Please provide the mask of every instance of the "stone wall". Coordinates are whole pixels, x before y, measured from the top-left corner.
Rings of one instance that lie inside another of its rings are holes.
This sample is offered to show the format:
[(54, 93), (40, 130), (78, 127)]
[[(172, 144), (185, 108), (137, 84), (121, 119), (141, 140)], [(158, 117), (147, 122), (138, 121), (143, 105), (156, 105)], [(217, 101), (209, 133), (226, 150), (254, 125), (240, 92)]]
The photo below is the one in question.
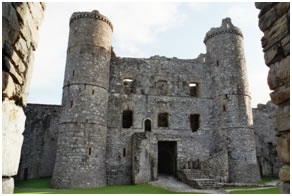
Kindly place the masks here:
[(57, 143), (58, 130), (60, 114), (61, 106), (59, 105), (50, 105), (32, 104), (28, 104), (25, 110), (25, 114), (27, 117), (25, 125), (24, 138), (21, 155), (21, 159), (17, 176), (16, 175), (16, 180), (20, 180), (35, 179), (46, 177), (51, 177), (54, 169)]
[(272, 118), (274, 114), (278, 107), (269, 101), (267, 104), (257, 104), (257, 108), (253, 108), (254, 129), (255, 133), (256, 143), (257, 158), (260, 169), (261, 175), (263, 177), (278, 177), (279, 170), (282, 165), (277, 156), (276, 143), (276, 138), (275, 131), (272, 125)]
[(262, 40), (261, 38), (264, 55), (266, 65), (270, 68), (268, 75), (268, 84), (272, 92), (270, 96), (273, 103), (279, 106), (273, 117), (273, 125), (277, 135), (277, 150), (279, 159), (285, 164), (280, 170), (279, 176), (281, 181), (283, 182), (281, 186), (281, 193), (290, 193), (290, 117), (290, 2), (282, 2), (278, 3), (268, 2), (270, 3), (261, 2), (259, 3), (255, 3), (256, 8), (260, 9), (259, 18), (259, 27), (264, 33)]
[(26, 100), (28, 93), (33, 68), (34, 52), (36, 50), (38, 41), (38, 30), (42, 21), (44, 16), (45, 4), (33, 2), (31, 3), (13, 3), (3, 2), (2, 5), (2, 193), (13, 193), (14, 183), (12, 176), (17, 174), (23, 139), (22, 132), (24, 131), (25, 117), (23, 110), (23, 108), (26, 104)]

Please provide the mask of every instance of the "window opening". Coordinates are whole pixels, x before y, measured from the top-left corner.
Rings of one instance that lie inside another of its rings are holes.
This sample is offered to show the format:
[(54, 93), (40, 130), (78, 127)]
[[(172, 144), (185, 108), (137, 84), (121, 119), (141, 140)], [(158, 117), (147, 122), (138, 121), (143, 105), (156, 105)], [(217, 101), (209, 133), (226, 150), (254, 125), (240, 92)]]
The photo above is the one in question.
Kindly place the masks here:
[(74, 69), (72, 74), (74, 78), (75, 72), (75, 70)]
[(196, 132), (200, 127), (200, 115), (198, 114), (191, 114), (190, 117), (190, 127), (191, 125), (192, 132)]
[(124, 112), (123, 110), (122, 123), (122, 127), (125, 128), (130, 128), (132, 126), (133, 120), (133, 112), (130, 110), (125, 110)]
[(189, 82), (190, 94), (192, 97), (197, 97), (198, 95), (198, 83), (192, 82), (190, 84)]
[(135, 90), (134, 79), (129, 78), (125, 78), (124, 80), (123, 78), (123, 82), (124, 90), (126, 94), (135, 93)]
[(168, 91), (168, 85), (166, 80), (160, 80), (156, 82), (156, 86), (157, 92), (159, 95), (167, 95)]
[(72, 99), (70, 105), (72, 109), (73, 106), (73, 101)]
[(126, 157), (126, 150), (127, 149), (123, 148), (123, 157)]
[(91, 148), (89, 148), (88, 153), (88, 155), (91, 155)]
[(158, 127), (168, 127), (168, 113), (159, 113), (158, 116)]
[(147, 131), (151, 132), (151, 120), (150, 119), (146, 119), (144, 122), (144, 127), (145, 131)]
[(225, 112), (226, 111), (226, 107), (223, 103), (222, 107), (222, 111)]
[(93, 89), (92, 91), (92, 95), (94, 95), (95, 91)]
[(219, 61), (217, 59), (216, 64), (217, 68), (219, 65)]

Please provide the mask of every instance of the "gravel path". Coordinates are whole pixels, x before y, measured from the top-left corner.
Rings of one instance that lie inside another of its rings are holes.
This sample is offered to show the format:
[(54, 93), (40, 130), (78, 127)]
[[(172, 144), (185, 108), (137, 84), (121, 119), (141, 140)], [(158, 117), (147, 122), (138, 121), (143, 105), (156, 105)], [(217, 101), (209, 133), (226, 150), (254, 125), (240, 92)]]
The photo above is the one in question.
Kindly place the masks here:
[(210, 190), (204, 189), (205, 190), (199, 189), (195, 189), (188, 185), (183, 183), (184, 182), (179, 181), (172, 176), (164, 175), (159, 175), (158, 180), (156, 181), (148, 182), (154, 186), (160, 187), (171, 191), (178, 192), (196, 192), (214, 194), (224, 194), (228, 193), (221, 189), (208, 189)]

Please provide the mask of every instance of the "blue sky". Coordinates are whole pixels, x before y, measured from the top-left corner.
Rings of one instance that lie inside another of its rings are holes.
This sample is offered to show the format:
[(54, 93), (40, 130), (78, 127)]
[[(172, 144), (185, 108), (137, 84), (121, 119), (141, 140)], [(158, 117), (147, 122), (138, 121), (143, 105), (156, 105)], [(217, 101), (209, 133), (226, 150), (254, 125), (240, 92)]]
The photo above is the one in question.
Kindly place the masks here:
[(39, 45), (35, 54), (35, 59), (34, 70), (31, 83), (30, 93), (28, 99), (28, 103), (56, 104), (60, 104), (62, 97), (62, 89), (65, 66), (66, 52), (68, 42), (69, 28), (69, 18), (74, 11), (87, 11), (98, 10), (109, 18), (112, 22), (114, 26), (113, 41), (113, 45), (115, 52), (118, 56), (127, 56), (141, 58), (156, 55), (186, 59), (196, 58), (201, 53), (205, 53), (206, 51), (203, 40), (207, 31), (213, 27), (217, 27), (221, 25), (221, 20), (226, 17), (231, 17), (233, 24), (238, 27), (243, 31), (245, 52), (248, 73), (249, 87), (252, 97), (252, 106), (255, 107), (259, 103), (265, 103), (270, 99), (269, 96), (270, 91), (267, 84), (268, 67), (265, 64), (260, 40), (263, 34), (258, 27), (258, 20), (257, 16), (259, 12), (255, 7), (253, 2), (235, 3), (236, 2), (213, 3), (209, 2), (205, 3), (192, 2), (182, 3), (174, 2), (176, 3), (159, 2), (139, 3), (114, 2), (106, 3), (97, 2), (79, 3), (52, 3), (48, 2), (44, 20), (40, 30), (40, 36)]

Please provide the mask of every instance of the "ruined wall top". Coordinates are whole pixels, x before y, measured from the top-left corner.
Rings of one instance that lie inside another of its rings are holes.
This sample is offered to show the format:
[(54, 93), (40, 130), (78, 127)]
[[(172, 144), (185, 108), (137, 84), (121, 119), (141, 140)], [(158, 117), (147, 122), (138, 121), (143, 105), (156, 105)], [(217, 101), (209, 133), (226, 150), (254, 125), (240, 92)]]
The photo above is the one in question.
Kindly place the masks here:
[(221, 26), (218, 28), (212, 28), (207, 32), (205, 37), (204, 39), (204, 43), (206, 43), (208, 39), (209, 39), (215, 36), (222, 34), (226, 34), (226, 33), (239, 35), (239, 36), (243, 37), (243, 35), (240, 29), (232, 24), (231, 19), (228, 17), (224, 19), (223, 18)]
[(111, 27), (111, 28), (113, 32), (113, 26), (110, 20), (105, 16), (99, 13), (99, 11), (95, 10), (91, 11), (93, 12), (74, 12), (71, 17), (70, 20), (70, 26), (72, 22), (78, 19), (83, 18), (92, 18), (98, 20), (100, 20), (106, 23)]

